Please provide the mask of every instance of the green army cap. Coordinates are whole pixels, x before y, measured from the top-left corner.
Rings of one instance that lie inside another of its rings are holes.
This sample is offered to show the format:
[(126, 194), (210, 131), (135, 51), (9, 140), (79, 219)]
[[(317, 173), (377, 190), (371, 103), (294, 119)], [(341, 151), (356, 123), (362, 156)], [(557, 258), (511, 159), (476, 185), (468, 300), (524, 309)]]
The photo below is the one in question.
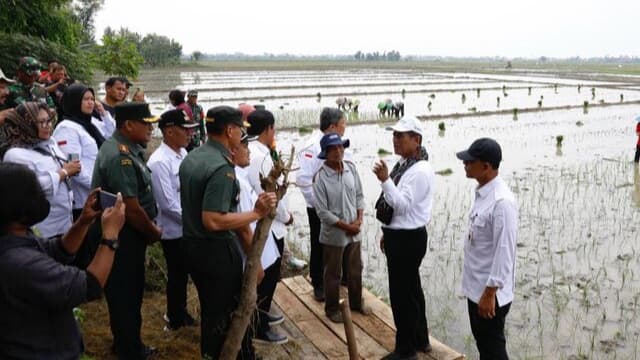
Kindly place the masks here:
[(148, 103), (137, 103), (131, 102), (129, 103), (124, 103), (116, 105), (115, 110), (115, 119), (117, 124), (122, 123), (127, 120), (140, 121), (146, 123), (156, 123), (159, 119), (159, 117), (153, 116), (150, 112)]
[(42, 66), (38, 60), (34, 58), (29, 56), (21, 57), (19, 61), (18, 70), (19, 70), (29, 75), (40, 75), (40, 70)]
[(235, 108), (229, 106), (221, 105), (212, 108), (208, 110), (205, 119), (206, 126), (209, 133), (212, 129), (219, 128), (227, 124), (234, 124), (241, 127), (246, 128), (250, 127), (250, 124), (242, 119), (242, 112)]

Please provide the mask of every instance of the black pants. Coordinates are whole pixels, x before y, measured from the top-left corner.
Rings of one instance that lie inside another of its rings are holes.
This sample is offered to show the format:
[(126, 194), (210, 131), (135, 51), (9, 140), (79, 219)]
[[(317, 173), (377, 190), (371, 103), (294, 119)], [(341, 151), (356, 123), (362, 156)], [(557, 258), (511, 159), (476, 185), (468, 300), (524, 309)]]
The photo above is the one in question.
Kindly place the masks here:
[(167, 315), (170, 320), (170, 327), (176, 329), (185, 325), (185, 318), (187, 314), (186, 306), (187, 304), (187, 291), (188, 273), (182, 248), (182, 238), (176, 239), (162, 240), (161, 243), (167, 266), (167, 276), (168, 278), (166, 287), (167, 307)]
[(478, 314), (478, 305), (470, 300), (468, 300), (468, 308), (470, 323), (473, 335), (475, 339), (480, 356), (480, 360), (508, 360), (508, 356), (506, 350), (506, 339), (504, 333), (505, 319), (510, 309), (511, 303), (498, 308), (498, 303), (496, 298), (496, 314), (494, 318), (490, 319), (481, 318)]
[(147, 244), (144, 236), (126, 224), (120, 232), (120, 247), (116, 252), (111, 272), (105, 287), (105, 294), (109, 310), (110, 322), (115, 348), (119, 359), (137, 359), (141, 358), (142, 343), (140, 333), (142, 320), (141, 313), (145, 276), (145, 268), (144, 263)]
[[(198, 292), (201, 315), (201, 355), (213, 359), (219, 358), (232, 317), (232, 313), (238, 305), (242, 279), (242, 260), (234, 239), (189, 239), (185, 238), (183, 243), (190, 274)], [(238, 359), (254, 359), (255, 356), (251, 342), (252, 333), (250, 326), (243, 339)]]
[[(85, 270), (92, 259), (92, 255), (90, 249), (89, 241), (88, 236), (86, 236), (75, 255), (73, 262), (69, 265)], [(79, 217), (83, 209), (73, 209), (72, 211), (73, 221), (75, 222)]]
[(426, 252), (427, 242), (427, 230), (423, 227), (418, 229), (406, 230), (395, 230), (383, 228), (385, 254), (387, 259), (389, 283), (390, 301), (395, 324), (397, 329), (396, 338), (395, 352), (404, 356), (415, 354), (417, 350), (424, 349), (429, 343), (424, 294), (421, 285), (419, 267)]
[(307, 207), (307, 212), (309, 221), (310, 233), (310, 263), (309, 265), (311, 281), (314, 288), (323, 288), (323, 273), (324, 269), (323, 260), (323, 247), (319, 240), (320, 228), (321, 222), (314, 208)]
[(277, 284), (280, 280), (282, 256), (284, 245), (284, 238), (278, 239), (276, 237), (275, 241), (281, 256), (270, 266), (264, 270), (265, 273), (262, 281), (257, 288), (257, 313), (253, 318), (256, 334), (261, 334), (269, 330), (270, 328), (268, 321), (269, 321), (267, 314), (270, 310), (273, 298)]
[(640, 145), (637, 145), (635, 154), (634, 158), (634, 162), (638, 163), (639, 161), (640, 163)]

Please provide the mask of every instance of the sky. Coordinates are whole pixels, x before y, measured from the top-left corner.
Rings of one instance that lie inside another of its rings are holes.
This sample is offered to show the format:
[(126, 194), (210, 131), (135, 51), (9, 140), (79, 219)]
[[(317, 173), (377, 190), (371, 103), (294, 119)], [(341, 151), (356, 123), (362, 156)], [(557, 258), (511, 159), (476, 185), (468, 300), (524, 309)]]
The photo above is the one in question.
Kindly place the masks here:
[(541, 56), (558, 57), (640, 56), (640, 0), (534, 0), (411, 0), (362, 1), (358, 0), (230, 0), (226, 1), (204, 0), (106, 0), (104, 6), (96, 17), (96, 38), (100, 39), (106, 26), (114, 28), (126, 27), (141, 34), (155, 33), (175, 39), (183, 45), (183, 53), (189, 54), (196, 50), (206, 53), (280, 54), (285, 53), (301, 55), (352, 54), (359, 50), (364, 52), (398, 50), (403, 55), (473, 57), (496, 56), (537, 58)]

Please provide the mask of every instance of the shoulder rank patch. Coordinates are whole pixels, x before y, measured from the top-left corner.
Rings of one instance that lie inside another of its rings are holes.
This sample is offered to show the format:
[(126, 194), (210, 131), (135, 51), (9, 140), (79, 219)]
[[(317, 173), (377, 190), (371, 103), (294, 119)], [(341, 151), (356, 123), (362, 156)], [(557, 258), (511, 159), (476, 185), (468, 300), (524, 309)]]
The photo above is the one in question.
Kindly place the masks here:
[(123, 144), (120, 144), (119, 143), (118, 148), (121, 153), (128, 154), (129, 152), (129, 150), (127, 146)]
[(233, 180), (235, 180), (235, 174), (232, 172), (228, 172), (230, 173), (226, 173), (225, 175)]
[(133, 164), (132, 160), (130, 159), (121, 159), (121, 165), (124, 166), (132, 166)]

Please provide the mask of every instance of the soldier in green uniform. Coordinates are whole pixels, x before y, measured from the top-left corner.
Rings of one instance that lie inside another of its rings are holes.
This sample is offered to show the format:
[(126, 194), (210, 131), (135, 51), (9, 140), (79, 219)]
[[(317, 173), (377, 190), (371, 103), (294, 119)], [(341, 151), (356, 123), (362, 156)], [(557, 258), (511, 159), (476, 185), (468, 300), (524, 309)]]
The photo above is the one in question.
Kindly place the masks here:
[(40, 74), (41, 65), (39, 61), (32, 57), (20, 57), (17, 73), (17, 82), (9, 86), (9, 94), (7, 102), (7, 107), (14, 108), (20, 104), (29, 101), (37, 101), (46, 103), (50, 108), (54, 109), (55, 105), (52, 98), (48, 94), (46, 88), (40, 84), (36, 82)]
[[(267, 215), (275, 206), (277, 201), (274, 193), (261, 193), (252, 211), (240, 213), (236, 212), (239, 199), (239, 184), (235, 177), (234, 166), (230, 157), (230, 150), (239, 145), (246, 125), (239, 110), (228, 106), (218, 106), (209, 110), (205, 119), (208, 136), (208, 142), (189, 153), (183, 161), (180, 168), (181, 197), (183, 228), (183, 243), (189, 271), (198, 292), (201, 314), (201, 356), (217, 359), (220, 354), (227, 332), (232, 314), (237, 305), (241, 287), (243, 268), (241, 256), (236, 243), (236, 236), (245, 241), (250, 238), (251, 230), (249, 224)], [(251, 344), (249, 330), (243, 339), (240, 359), (254, 359), (255, 355)]]
[(121, 245), (116, 254), (111, 274), (105, 288), (106, 297), (109, 309), (111, 329), (114, 341), (114, 350), (120, 359), (145, 359), (157, 351), (143, 344), (140, 337), (141, 321), (141, 310), (144, 282), (144, 263), (147, 244), (159, 240), (162, 230), (151, 221), (157, 216), (157, 208), (152, 189), (151, 174), (143, 158), (144, 146), (150, 141), (153, 125), (159, 119), (150, 115), (148, 104), (132, 103), (125, 103), (115, 107), (115, 115), (117, 128), (112, 137), (105, 141), (99, 150), (93, 173), (92, 188), (99, 187), (103, 190), (113, 193), (120, 192), (126, 205), (126, 222), (120, 233)]
[(202, 107), (197, 102), (198, 94), (197, 90), (189, 90), (187, 94), (187, 105), (191, 108), (193, 117), (192, 116), (192, 121), (199, 125), (195, 128), (189, 145), (187, 146), (187, 150), (190, 151), (198, 147), (203, 144), (206, 140), (206, 135), (204, 121), (204, 112)]

